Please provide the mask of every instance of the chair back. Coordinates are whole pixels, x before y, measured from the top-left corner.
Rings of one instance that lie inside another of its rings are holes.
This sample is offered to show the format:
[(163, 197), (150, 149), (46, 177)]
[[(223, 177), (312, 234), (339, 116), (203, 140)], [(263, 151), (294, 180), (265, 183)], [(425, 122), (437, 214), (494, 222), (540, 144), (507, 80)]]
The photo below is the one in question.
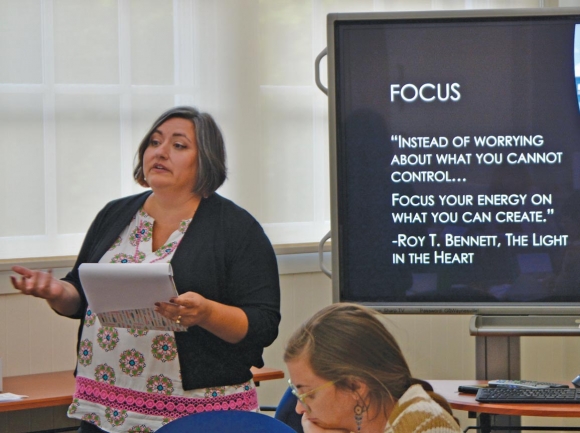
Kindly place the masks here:
[(302, 416), (297, 413), (296, 410), (297, 398), (292, 394), (290, 386), (288, 387), (281, 399), (276, 409), (275, 415), (274, 417), (288, 425), (297, 433), (303, 433), (303, 428), (301, 422)]
[(177, 419), (169, 423), (157, 430), (157, 433), (194, 433), (192, 432), (217, 433), (295, 433), (292, 428), (280, 421), (270, 416), (261, 413), (230, 410), (232, 411), (218, 411), (206, 412), (188, 415)]

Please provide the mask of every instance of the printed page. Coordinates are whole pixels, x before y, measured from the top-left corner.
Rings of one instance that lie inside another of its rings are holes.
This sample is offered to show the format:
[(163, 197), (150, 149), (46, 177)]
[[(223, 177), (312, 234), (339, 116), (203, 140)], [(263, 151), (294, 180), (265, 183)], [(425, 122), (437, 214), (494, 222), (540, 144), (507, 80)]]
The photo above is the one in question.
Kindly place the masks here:
[(178, 295), (173, 280), (172, 269), (170, 263), (113, 263), (84, 263), (79, 268), (79, 274), (88, 303), (93, 313), (97, 314), (102, 324), (108, 326), (142, 329), (173, 330), (184, 331), (185, 327), (169, 320), (154, 311), (154, 302), (168, 302), (170, 298)]

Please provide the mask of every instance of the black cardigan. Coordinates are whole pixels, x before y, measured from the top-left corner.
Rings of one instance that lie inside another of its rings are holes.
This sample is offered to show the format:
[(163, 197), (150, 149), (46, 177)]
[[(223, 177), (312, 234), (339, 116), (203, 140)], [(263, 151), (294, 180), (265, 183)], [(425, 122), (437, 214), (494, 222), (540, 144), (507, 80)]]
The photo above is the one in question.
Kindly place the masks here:
[[(214, 193), (208, 198), (202, 200), (192, 221), (171, 261), (176, 286), (179, 293), (194, 291), (211, 300), (241, 308), (248, 317), (249, 325), (247, 334), (243, 340), (235, 344), (228, 343), (198, 326), (190, 327), (187, 332), (176, 332), (175, 336), (184, 390), (239, 384), (252, 378), (250, 366), (262, 367), (264, 363), (262, 358), (263, 348), (271, 344), (277, 336), (280, 317), (280, 298), (279, 279), (276, 259), (272, 246), (260, 225), (250, 214), (232, 202)], [(151, 191), (112, 201), (103, 208), (90, 226), (73, 269), (63, 280), (74, 285), (81, 296), (81, 307), (72, 317), (81, 319), (78, 335), (79, 343), (83, 327), (87, 304), (79, 278), (78, 269), (83, 262), (96, 263), (110, 247), (141, 207)]]

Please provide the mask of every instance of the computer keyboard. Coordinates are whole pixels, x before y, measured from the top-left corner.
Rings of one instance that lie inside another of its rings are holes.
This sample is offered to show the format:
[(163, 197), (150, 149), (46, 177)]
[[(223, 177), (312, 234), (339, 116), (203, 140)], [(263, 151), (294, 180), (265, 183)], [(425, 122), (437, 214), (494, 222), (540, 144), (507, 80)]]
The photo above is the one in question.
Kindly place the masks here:
[(482, 388), (477, 393), (475, 400), (482, 403), (580, 403), (580, 389), (572, 388), (562, 389), (564, 388), (547, 388), (537, 389), (515, 388)]

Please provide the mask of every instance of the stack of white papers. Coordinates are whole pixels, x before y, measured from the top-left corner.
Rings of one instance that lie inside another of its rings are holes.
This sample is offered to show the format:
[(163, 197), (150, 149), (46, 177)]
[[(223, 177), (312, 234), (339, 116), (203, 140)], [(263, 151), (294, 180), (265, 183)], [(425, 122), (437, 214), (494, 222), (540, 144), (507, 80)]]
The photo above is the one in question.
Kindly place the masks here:
[(0, 393), (0, 403), (4, 402), (15, 401), (20, 400), (24, 398), (25, 398), (29, 397), (25, 395), (20, 395), (9, 393)]
[(96, 314), (103, 326), (110, 326), (120, 328), (128, 328), (154, 330), (187, 331), (187, 328), (164, 317), (155, 311), (155, 302), (167, 302), (173, 297), (177, 296), (177, 291), (174, 284), (171, 265), (167, 263), (82, 263), (79, 268), (79, 274), (85, 295), (92, 312)]

